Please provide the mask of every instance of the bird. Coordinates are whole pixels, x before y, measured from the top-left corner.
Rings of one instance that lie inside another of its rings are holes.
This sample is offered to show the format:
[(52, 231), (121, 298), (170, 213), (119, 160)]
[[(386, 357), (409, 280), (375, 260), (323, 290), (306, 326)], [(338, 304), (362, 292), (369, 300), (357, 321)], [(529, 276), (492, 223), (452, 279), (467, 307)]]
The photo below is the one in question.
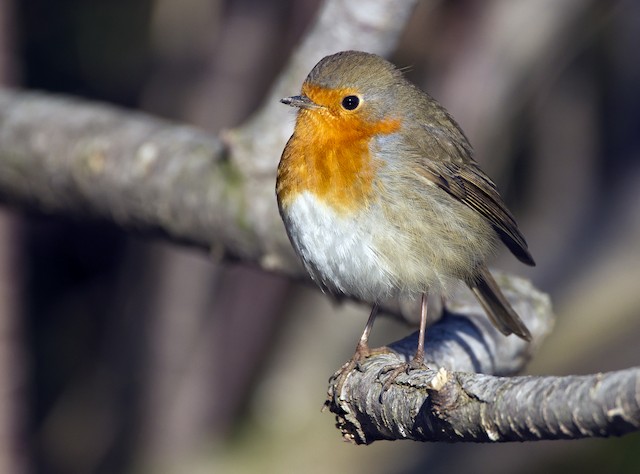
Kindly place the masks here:
[(284, 149), (277, 169), (276, 190), (278, 209), (291, 244), (311, 277), (325, 292), (352, 297), (372, 303), (371, 312), (352, 358), (338, 374), (340, 388), (350, 371), (375, 352), (369, 346), (369, 338), (381, 301), (391, 297), (421, 297), (420, 327), (416, 352), (408, 362), (392, 369), (391, 380), (402, 371), (425, 367), (424, 348), (429, 294), (445, 295), (456, 282), (462, 281), (469, 287), (496, 328), (505, 335), (513, 334), (527, 341), (531, 341), (531, 333), (506, 299), (487, 267), (487, 261), (501, 242), (524, 264), (535, 265), (526, 241), (493, 182), (478, 166), (471, 146), (460, 126), (441, 104), (406, 78), (402, 70), (378, 55), (360, 51), (344, 51), (324, 57), (316, 64), (303, 82), (300, 94), (281, 99), (282, 103), (297, 108), (294, 130)]

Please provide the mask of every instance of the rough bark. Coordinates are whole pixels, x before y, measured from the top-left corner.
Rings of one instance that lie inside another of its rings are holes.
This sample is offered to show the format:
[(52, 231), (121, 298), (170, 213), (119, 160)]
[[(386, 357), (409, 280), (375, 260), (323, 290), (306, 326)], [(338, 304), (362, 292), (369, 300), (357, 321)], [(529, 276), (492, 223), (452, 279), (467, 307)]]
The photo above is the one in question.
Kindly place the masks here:
[(358, 444), (367, 444), (384, 439), (391, 440), (493, 442), (570, 439), (623, 435), (640, 429), (640, 368), (632, 368), (620, 371), (582, 376), (542, 377), (501, 377), (463, 372), (454, 372), (444, 369), (419, 371), (400, 377), (379, 402), (381, 382), (377, 381), (379, 370), (391, 360), (370, 360), (343, 391), (344, 398), (338, 400), (332, 397), (330, 408), (337, 416), (337, 424), (346, 439)]
[(608, 373), (583, 376), (546, 377), (534, 376), (506, 377), (522, 370), (532, 354), (545, 336), (553, 319), (548, 298), (534, 289), (525, 280), (503, 277), (500, 281), (508, 297), (531, 330), (534, 339), (530, 345), (515, 336), (505, 338), (488, 323), (482, 309), (469, 293), (459, 293), (444, 318), (431, 327), (427, 332), (426, 359), (428, 368), (400, 375), (386, 392), (382, 393), (385, 376), (382, 369), (411, 357), (417, 341), (416, 333), (390, 346), (396, 353), (373, 356), (351, 373), (339, 394), (335, 392), (335, 382), (330, 385), (326, 406), (336, 415), (337, 425), (346, 439), (357, 444), (369, 444), (377, 440), (389, 440), (499, 442), (610, 436), (623, 434), (640, 429), (640, 368)]

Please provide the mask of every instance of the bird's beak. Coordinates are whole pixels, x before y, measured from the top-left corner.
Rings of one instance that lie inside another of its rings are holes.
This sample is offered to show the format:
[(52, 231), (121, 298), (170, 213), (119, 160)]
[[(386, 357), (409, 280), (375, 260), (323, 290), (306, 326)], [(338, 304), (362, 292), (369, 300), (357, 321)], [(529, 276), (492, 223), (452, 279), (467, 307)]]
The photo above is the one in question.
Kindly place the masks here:
[(309, 109), (321, 107), (315, 103), (305, 95), (297, 95), (299, 96), (294, 96), (282, 98), (280, 101), (282, 103), (293, 107), (297, 107), (303, 109)]

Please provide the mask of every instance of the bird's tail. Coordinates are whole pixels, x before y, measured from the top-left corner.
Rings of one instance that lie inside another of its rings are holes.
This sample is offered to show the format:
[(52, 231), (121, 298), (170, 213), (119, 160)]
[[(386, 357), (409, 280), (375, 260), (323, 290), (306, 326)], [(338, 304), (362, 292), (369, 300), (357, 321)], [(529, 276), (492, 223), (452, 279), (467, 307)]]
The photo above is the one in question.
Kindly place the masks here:
[(500, 332), (506, 335), (514, 334), (527, 341), (531, 341), (531, 334), (527, 328), (508, 302), (491, 274), (486, 266), (482, 265), (479, 270), (474, 281), (468, 284), (470, 288), (482, 306), (492, 322)]

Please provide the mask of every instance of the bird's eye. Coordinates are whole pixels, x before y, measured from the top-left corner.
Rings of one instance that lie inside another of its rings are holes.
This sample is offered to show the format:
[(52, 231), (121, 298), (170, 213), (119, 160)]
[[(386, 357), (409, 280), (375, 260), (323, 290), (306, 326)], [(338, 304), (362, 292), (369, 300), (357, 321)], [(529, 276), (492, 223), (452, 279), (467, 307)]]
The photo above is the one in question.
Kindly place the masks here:
[(347, 110), (352, 111), (350, 110), (355, 110), (360, 104), (360, 100), (357, 96), (353, 95), (349, 95), (349, 96), (344, 97), (342, 101), (342, 107)]

